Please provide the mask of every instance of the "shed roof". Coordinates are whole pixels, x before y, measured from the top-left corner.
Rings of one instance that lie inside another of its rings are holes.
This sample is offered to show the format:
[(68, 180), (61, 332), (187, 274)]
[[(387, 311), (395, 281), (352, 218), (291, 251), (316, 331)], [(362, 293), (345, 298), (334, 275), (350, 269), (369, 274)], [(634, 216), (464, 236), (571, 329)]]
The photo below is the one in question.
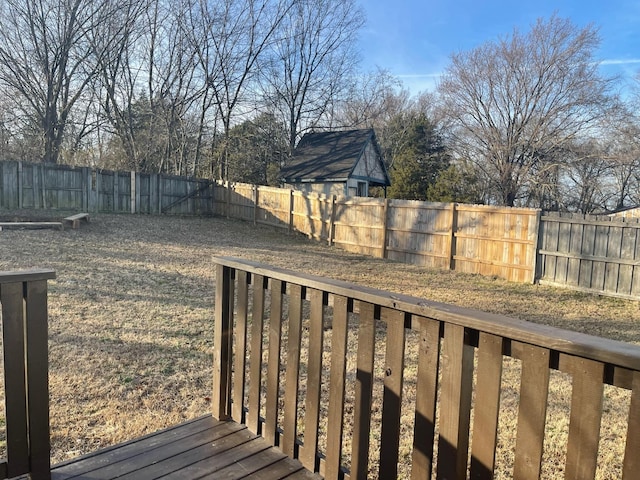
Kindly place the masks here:
[(381, 168), (385, 175), (385, 184), (390, 185), (373, 129), (359, 129), (354, 130), (308, 133), (303, 136), (287, 165), (281, 171), (281, 177), (286, 183), (341, 181), (346, 181), (362, 156), (368, 143), (373, 142)]

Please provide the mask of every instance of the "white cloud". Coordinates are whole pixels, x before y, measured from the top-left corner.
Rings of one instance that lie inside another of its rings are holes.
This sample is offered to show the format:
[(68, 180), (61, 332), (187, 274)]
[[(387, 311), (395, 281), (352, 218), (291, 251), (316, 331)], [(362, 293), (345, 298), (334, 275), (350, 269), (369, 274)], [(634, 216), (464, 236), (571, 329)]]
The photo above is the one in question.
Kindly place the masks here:
[(599, 61), (599, 65), (619, 65), (636, 64), (640, 64), (640, 59), (607, 59), (600, 62)]

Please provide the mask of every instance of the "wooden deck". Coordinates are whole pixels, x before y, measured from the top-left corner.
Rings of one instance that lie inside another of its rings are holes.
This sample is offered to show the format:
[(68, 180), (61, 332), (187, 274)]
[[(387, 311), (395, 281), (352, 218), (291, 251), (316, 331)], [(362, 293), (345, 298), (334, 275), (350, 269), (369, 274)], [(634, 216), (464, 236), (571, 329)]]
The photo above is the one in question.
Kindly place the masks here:
[(209, 415), (129, 442), (100, 450), (96, 452), (52, 467), (50, 476), (54, 480), (72, 479), (81, 480), (134, 479), (138, 480), (165, 479), (279, 479), (321, 479), (321, 477), (305, 470), (299, 462), (291, 459), (260, 437), (253, 434), (244, 426), (231, 421), (217, 421)]

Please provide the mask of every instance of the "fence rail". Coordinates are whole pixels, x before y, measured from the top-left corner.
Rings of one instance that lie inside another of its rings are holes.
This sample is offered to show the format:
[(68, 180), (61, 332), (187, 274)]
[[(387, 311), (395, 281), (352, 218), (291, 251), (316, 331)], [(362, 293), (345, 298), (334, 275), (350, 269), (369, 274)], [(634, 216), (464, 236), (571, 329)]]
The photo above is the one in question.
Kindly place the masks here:
[(636, 218), (545, 213), (535, 209), (498, 207), (385, 199), (340, 197), (304, 193), (288, 189), (236, 183), (215, 183), (202, 179), (130, 172), (118, 172), (53, 165), (0, 162), (0, 207), (6, 209), (41, 208), (98, 212), (197, 215), (217, 215), (275, 227), (283, 231), (303, 233), (309, 237), (349, 251), (423, 266), (498, 277), (517, 282), (537, 282), (588, 292), (640, 300), (640, 224)]
[[(407, 478), (431, 478), (434, 470), (438, 479), (492, 479), (497, 472), (503, 478), (597, 478), (636, 479), (640, 444), (640, 347), (633, 345), (336, 281), (231, 258), (217, 258), (214, 352), (214, 416), (241, 422), (292, 457), (299, 458), (307, 469), (320, 472), (326, 479)], [(606, 396), (621, 395), (614, 414), (603, 407)], [(610, 462), (611, 451), (620, 461)]]

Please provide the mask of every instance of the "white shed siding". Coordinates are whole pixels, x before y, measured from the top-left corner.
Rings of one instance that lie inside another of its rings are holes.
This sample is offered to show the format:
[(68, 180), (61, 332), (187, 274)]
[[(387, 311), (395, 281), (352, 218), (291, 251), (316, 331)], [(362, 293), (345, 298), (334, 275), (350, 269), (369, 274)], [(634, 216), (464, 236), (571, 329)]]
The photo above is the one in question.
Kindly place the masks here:
[(365, 148), (365, 151), (353, 170), (352, 177), (368, 178), (371, 181), (375, 181), (381, 183), (385, 183), (385, 176), (381, 166), (377, 159), (377, 154), (373, 145), (370, 141)]

